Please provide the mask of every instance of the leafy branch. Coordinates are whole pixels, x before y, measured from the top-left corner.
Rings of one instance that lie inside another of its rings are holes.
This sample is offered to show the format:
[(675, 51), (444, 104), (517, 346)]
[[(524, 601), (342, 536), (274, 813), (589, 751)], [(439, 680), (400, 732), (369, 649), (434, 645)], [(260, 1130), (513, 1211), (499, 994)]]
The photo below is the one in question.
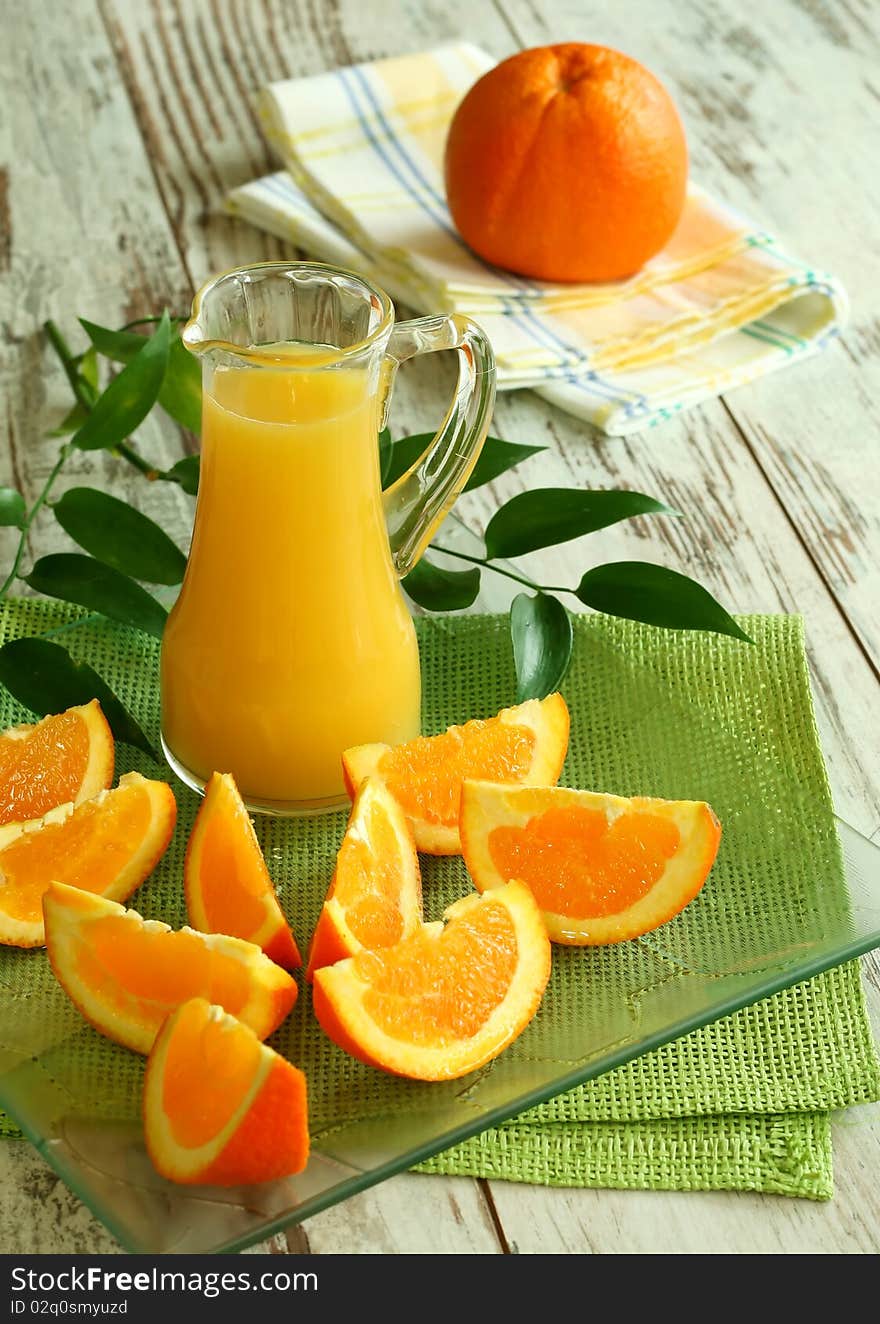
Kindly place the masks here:
[[(187, 559), (161, 526), (125, 501), (94, 487), (71, 487), (54, 503), (48, 498), (73, 453), (100, 449), (124, 461), (149, 482), (171, 482), (193, 497), (198, 492), (199, 456), (186, 454), (168, 470), (154, 464), (132, 443), (132, 436), (157, 405), (186, 430), (197, 435), (201, 421), (200, 367), (179, 339), (180, 319), (163, 312), (114, 330), (80, 318), (89, 343), (81, 353), (74, 353), (54, 321), (45, 323), (45, 333), (64, 370), (74, 398), (70, 411), (52, 435), (63, 439), (56, 461), (30, 508), (15, 488), (0, 488), (0, 525), (17, 529), (18, 539), (0, 594), (1, 602), (18, 580), (46, 596), (79, 605), (129, 627), (160, 637), (168, 614), (151, 589), (181, 583)], [(668, 628), (708, 630), (747, 641), (747, 636), (707, 590), (682, 574), (645, 562), (627, 561), (588, 567), (575, 586), (542, 585), (507, 562), (638, 516), (680, 514), (653, 498), (636, 492), (541, 488), (523, 492), (499, 507), (487, 524), (483, 557), (434, 543), (429, 550), (468, 564), (466, 569), (451, 571), (425, 556), (403, 582), (408, 596), (424, 610), (442, 612), (466, 609), (477, 600), (484, 571), (510, 579), (526, 590), (512, 601), (509, 618), (519, 700), (547, 695), (563, 681), (573, 649), (572, 619), (559, 594), (595, 610)], [(41, 714), (98, 696), (117, 737), (156, 755), (143, 731), (96, 672), (71, 658), (61, 645), (40, 639), (21, 639), (0, 648), (0, 680), (24, 705)], [(481, 488), (545, 448), (488, 437), (465, 491)], [(433, 439), (430, 433), (393, 439), (386, 428), (378, 438), (381, 485), (387, 489), (413, 466)], [(40, 557), (27, 573), (21, 574), (31, 528), (46, 509), (80, 550)], [(120, 371), (100, 387), (100, 361), (120, 365)]]

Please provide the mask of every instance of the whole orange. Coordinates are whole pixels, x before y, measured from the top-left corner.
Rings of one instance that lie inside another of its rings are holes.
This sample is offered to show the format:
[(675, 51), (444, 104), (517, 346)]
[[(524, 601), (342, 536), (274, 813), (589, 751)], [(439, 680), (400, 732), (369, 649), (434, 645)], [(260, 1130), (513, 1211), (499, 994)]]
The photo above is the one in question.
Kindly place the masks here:
[(446, 145), (446, 191), (452, 217), (466, 243), (484, 260), (529, 277), (553, 281), (610, 281), (630, 276), (665, 245), (680, 218), (685, 199), (688, 160), (685, 133), (674, 103), (660, 81), (640, 63), (619, 51), (598, 45), (566, 43), (523, 51), (501, 62), (472, 86), (454, 115)]

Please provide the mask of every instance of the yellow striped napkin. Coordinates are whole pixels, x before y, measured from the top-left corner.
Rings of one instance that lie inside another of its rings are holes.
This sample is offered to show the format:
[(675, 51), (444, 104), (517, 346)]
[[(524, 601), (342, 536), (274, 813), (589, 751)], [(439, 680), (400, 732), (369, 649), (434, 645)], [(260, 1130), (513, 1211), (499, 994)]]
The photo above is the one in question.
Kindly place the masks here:
[(554, 403), (614, 435), (640, 429), (703, 399), (818, 351), (842, 326), (848, 307), (840, 283), (782, 250), (774, 238), (692, 184), (681, 222), (666, 248), (631, 280), (605, 285), (556, 285), (522, 278), (485, 264), (464, 245), (451, 222), (444, 196), (442, 160), (448, 121), (466, 89), (494, 63), (488, 54), (466, 43), (455, 43), (428, 52), (348, 67), (316, 76), (273, 84), (264, 90), (261, 109), (266, 133), (287, 168), (233, 190), (226, 202), (231, 211), (325, 259), (364, 271), (399, 300), (425, 312), (460, 311), (478, 319), (490, 336), (498, 358), (500, 388), (533, 387)]

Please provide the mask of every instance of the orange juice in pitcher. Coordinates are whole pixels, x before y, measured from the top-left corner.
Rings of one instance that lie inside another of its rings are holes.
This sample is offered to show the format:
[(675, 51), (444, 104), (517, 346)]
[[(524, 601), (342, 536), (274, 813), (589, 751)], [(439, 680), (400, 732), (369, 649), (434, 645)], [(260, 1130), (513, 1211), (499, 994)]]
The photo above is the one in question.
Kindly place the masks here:
[[(351, 744), (406, 741), (419, 731), (420, 681), (417, 641), (398, 580), (411, 569), (473, 468), (488, 427), (495, 386), (491, 351), (477, 326), (460, 317), (425, 318), (395, 326), (389, 298), (353, 274), (314, 264), (269, 263), (229, 273), (208, 284), (196, 299), (183, 342), (203, 358), (203, 430), (200, 481), (192, 548), (180, 597), (169, 618), (162, 646), (162, 738), (170, 763), (186, 782), (200, 788), (214, 770), (232, 772), (250, 808), (281, 813), (314, 811), (344, 802), (340, 753)], [(442, 429), (416, 465), (383, 495), (380, 485), (377, 438), (397, 363), (422, 351), (448, 348), (459, 351), (459, 390)]]

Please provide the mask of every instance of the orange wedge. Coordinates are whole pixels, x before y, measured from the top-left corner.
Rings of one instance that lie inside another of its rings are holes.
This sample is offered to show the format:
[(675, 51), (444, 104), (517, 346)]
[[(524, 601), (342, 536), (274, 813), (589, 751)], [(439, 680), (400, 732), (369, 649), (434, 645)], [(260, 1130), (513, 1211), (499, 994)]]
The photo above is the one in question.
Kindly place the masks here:
[(615, 943), (647, 933), (675, 916), (699, 893), (711, 869), (720, 843), (721, 827), (708, 803), (620, 797), (580, 790), (515, 788), (472, 782), (462, 788), (461, 829), (465, 862), (477, 888), (488, 894), (514, 876), (528, 885), (542, 911), (551, 940), (570, 945), (597, 945)]
[(172, 789), (164, 782), (147, 780), (135, 772), (123, 776), (115, 790), (100, 792), (96, 797), (77, 806), (69, 804), (58, 807), (35, 821), (0, 826), (0, 943), (23, 947), (41, 946), (45, 941), (41, 898), (53, 879), (118, 900), (126, 900), (154, 868), (169, 844), (175, 824), (176, 804)]
[(278, 901), (251, 821), (232, 775), (214, 773), (210, 779), (187, 846), (184, 871), (184, 885), (188, 916), (193, 927), (206, 933), (222, 933), (241, 938), (258, 946), (274, 961), (288, 970), (299, 968), (302, 962), (295, 940)]
[(298, 1173), (305, 1167), (309, 1152), (306, 1079), (303, 1073), (264, 1044), (246, 1025), (200, 997), (184, 1003), (166, 1019), (156, 1038), (147, 1063), (143, 1100), (146, 1148), (158, 1173), (176, 1183), (226, 1186), (255, 1184)]
[(114, 740), (97, 699), (88, 704), (71, 708), (60, 714), (48, 716), (36, 724), (17, 726), (0, 733), (0, 824), (27, 821), (38, 818), (57, 806), (70, 802), (78, 804), (112, 785), (114, 766)]
[(48, 955), (57, 980), (85, 1018), (104, 1035), (138, 1052), (148, 1053), (166, 1016), (191, 997), (204, 997), (244, 1021), (261, 1040), (275, 1030), (293, 1006), (298, 991), (294, 980), (253, 945), (226, 935), (204, 935), (186, 927), (176, 932), (160, 921), (149, 920), (103, 897), (53, 882), (43, 899)]
[(492, 780), (499, 783), (544, 786), (555, 785), (561, 772), (568, 746), (569, 714), (564, 700), (558, 692), (541, 701), (533, 700), (503, 710), (494, 717), (451, 727), (436, 737), (421, 737), (396, 747), (374, 744), (351, 748), (342, 755), (346, 786), (351, 799), (367, 775), (383, 780), (410, 820), (418, 850), (429, 854), (446, 855), (461, 853), (458, 825), (461, 784), (464, 779)]
[(365, 1063), (409, 1078), (437, 1081), (460, 1077), (491, 1061), (521, 1033), (536, 1013), (550, 974), (550, 944), (535, 900), (524, 885), (515, 881), (484, 896), (473, 894), (454, 903), (446, 912), (446, 922), (426, 925), (394, 947), (362, 954), (316, 971), (313, 992), (314, 1011), (326, 1034), (343, 1049)]
[(422, 922), (420, 869), (413, 837), (402, 809), (381, 781), (366, 780), (358, 793), (336, 863), (335, 872), (312, 939), (307, 974), (310, 980), (315, 970), (363, 951), (392, 946), (414, 932)]

